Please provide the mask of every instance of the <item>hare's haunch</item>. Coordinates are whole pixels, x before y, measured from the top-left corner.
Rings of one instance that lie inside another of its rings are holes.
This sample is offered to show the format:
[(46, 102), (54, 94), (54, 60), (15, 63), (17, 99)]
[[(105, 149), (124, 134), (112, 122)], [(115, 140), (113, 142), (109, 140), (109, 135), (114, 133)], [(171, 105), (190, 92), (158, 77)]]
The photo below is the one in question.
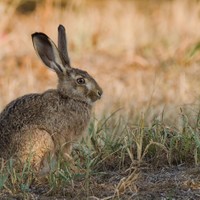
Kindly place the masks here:
[(61, 24), (58, 28), (58, 48), (48, 36), (43, 33), (36, 33), (32, 34), (33, 45), (37, 54), (46, 66), (56, 72), (58, 79), (58, 84), (57, 89), (52, 89), (40, 94), (28, 94), (10, 102), (0, 114), (0, 158), (8, 159), (12, 157), (23, 163), (31, 158), (31, 164), (37, 170), (46, 169), (47, 156), (55, 156), (61, 150), (64, 157), (69, 158), (72, 143), (82, 136), (87, 127), (91, 114), (92, 104), (97, 100), (101, 98), (102, 90), (93, 77), (89, 75), (86, 71), (71, 67), (67, 49), (67, 41), (64, 28)]

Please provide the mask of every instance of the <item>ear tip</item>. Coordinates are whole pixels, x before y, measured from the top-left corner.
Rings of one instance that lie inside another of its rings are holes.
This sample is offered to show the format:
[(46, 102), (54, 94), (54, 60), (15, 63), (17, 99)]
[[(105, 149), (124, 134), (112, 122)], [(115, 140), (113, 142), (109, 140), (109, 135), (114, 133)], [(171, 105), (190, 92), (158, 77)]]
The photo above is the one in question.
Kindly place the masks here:
[(31, 35), (33, 40), (35, 38), (42, 39), (48, 39), (48, 36), (45, 34), (40, 32), (36, 32)]
[(31, 34), (32, 39), (33, 38), (38, 35), (38, 32), (34, 32), (36, 33)]
[(65, 28), (61, 23), (58, 27), (58, 31), (65, 31)]

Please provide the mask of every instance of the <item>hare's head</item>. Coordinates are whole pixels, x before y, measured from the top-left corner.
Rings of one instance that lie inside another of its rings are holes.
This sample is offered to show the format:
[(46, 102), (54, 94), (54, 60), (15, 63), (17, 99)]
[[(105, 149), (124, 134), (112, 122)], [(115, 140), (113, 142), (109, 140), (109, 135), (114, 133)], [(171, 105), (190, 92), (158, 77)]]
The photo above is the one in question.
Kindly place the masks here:
[(61, 24), (58, 28), (58, 49), (52, 40), (48, 36), (43, 33), (37, 33), (32, 34), (32, 38), (34, 47), (37, 53), (45, 65), (56, 72), (58, 76), (59, 80), (58, 86), (58, 90), (63, 97), (70, 97), (77, 100), (86, 102), (90, 104), (101, 98), (103, 92), (101, 88), (93, 78), (85, 71), (75, 68), (71, 67), (67, 49), (67, 42), (66, 38), (65, 29)]

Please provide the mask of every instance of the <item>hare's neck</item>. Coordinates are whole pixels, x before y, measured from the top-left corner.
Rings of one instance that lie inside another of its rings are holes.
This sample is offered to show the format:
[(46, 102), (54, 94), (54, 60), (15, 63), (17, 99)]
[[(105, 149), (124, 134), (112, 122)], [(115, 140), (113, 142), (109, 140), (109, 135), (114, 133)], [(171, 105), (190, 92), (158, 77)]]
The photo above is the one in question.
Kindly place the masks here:
[(72, 98), (69, 94), (68, 96), (67, 93), (64, 94), (58, 90), (58, 93), (61, 99), (67, 100), (74, 101), (74, 104), (79, 104), (83, 105), (83, 106), (88, 108), (90, 111), (92, 109), (92, 105), (93, 104), (89, 103), (83, 99), (74, 97), (73, 95)]
[(58, 94), (59, 94), (61, 98), (66, 99), (70, 99), (76, 101), (78, 103), (79, 102), (84, 105), (88, 107), (90, 109), (92, 109), (92, 103), (87, 101), (87, 99), (79, 97), (80, 96), (71, 95), (70, 92), (68, 94), (65, 90), (65, 93), (61, 92), (63, 91), (58, 90)]

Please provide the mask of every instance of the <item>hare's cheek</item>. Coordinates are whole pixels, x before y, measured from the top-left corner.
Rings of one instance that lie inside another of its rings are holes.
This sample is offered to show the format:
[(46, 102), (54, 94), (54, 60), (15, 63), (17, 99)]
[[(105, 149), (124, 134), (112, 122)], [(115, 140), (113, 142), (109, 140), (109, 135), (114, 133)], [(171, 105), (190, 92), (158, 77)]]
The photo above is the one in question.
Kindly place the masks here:
[(77, 93), (81, 94), (83, 96), (85, 96), (87, 93), (87, 89), (83, 87), (80, 86), (75, 89), (79, 92)]

